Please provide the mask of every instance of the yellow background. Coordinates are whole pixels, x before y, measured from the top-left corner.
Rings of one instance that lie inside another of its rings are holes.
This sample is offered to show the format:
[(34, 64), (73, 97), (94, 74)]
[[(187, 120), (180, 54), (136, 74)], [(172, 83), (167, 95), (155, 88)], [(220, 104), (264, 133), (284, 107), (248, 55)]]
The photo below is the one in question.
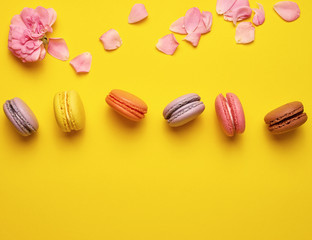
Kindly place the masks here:
[[(234, 40), (235, 27), (215, 13), (216, 0), (188, 1), (144, 0), (149, 15), (148, 19), (138, 24), (131, 25), (127, 23), (128, 14), (135, 1), (118, 0), (32, 1), (3, 1), (0, 19), (0, 52), (1, 74), (0, 103), (17, 96), (21, 98), (32, 108), (38, 119), (40, 126), (38, 134), (28, 138), (19, 136), (4, 115), (0, 115), (0, 240), (144, 240), (200, 240), (204, 239), (221, 240), (307, 240), (312, 238), (312, 133), (311, 120), (294, 132), (278, 137), (269, 134), (262, 118), (267, 112), (285, 103), (296, 100), (303, 101), (308, 116), (312, 116), (311, 71), (312, 39), (312, 2), (307, 0), (298, 1), (302, 15), (296, 22), (286, 23), (273, 10), (274, 1), (261, 0), (267, 15), (265, 24), (256, 28), (256, 41), (248, 45), (237, 45)], [(35, 8), (39, 5), (54, 8), (58, 15), (51, 37), (63, 37), (69, 46), (70, 59), (87, 50), (94, 56), (90, 73), (77, 75), (69, 64), (47, 55), (43, 61), (35, 64), (23, 64), (7, 50), (7, 40), (11, 18), (25, 7)], [(211, 33), (203, 35), (197, 48), (182, 40), (184, 36), (175, 34), (180, 44), (174, 56), (167, 56), (156, 50), (155, 46), (159, 38), (170, 33), (169, 25), (193, 6), (213, 13), (213, 25)], [(67, 135), (61, 132), (54, 119), (53, 98), (57, 91), (74, 89), (80, 93), (85, 107), (87, 123), (83, 131)], [(246, 130), (244, 134), (231, 139), (225, 136), (218, 125), (214, 109), (214, 101), (218, 93), (235, 92), (242, 101), (246, 117)], [(178, 129), (169, 128), (162, 116), (162, 110), (174, 98), (190, 92), (198, 93), (207, 107), (204, 113), (192, 123)], [(149, 110), (144, 120), (138, 124), (128, 122), (110, 109), (105, 102), (105, 96), (114, 87), (126, 90), (140, 97), (148, 104)], [(123, 41), (122, 47), (110, 53), (104, 50), (98, 37), (111, 28), (117, 29)], [(251, 7), (257, 7), (256, 1), (250, 0)]]

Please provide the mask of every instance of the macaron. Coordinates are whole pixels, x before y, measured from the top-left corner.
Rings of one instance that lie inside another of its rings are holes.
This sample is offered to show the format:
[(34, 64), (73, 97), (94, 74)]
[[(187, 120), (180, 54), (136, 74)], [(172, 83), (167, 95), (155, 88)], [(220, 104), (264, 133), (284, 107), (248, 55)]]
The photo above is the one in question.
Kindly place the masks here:
[(178, 127), (183, 125), (193, 120), (199, 116), (205, 109), (205, 104), (201, 101), (201, 97), (197, 94), (193, 93), (190, 93), (177, 98), (168, 104), (163, 111), (163, 115), (166, 120), (171, 127)]
[(85, 125), (85, 112), (83, 104), (79, 95), (76, 91), (72, 90), (66, 91), (59, 92), (55, 95), (54, 100), (54, 111), (56, 120), (58, 125), (63, 132), (70, 132), (74, 130), (77, 131), (83, 129)]
[(24, 101), (17, 97), (14, 98), (9, 100), (8, 100), (4, 103), (3, 108), (5, 114), (10, 121), (14, 126), (18, 132), (19, 133), (23, 136), (28, 136), (34, 133), (38, 130), (39, 125), (36, 117), (34, 114)]
[(244, 132), (245, 130), (245, 118), (243, 108), (241, 103), (238, 97), (233, 93), (227, 93), (225, 98), (222, 94), (218, 95), (215, 101), (215, 108), (218, 120), (225, 134), (230, 137), (235, 135), (236, 134), (240, 134)]
[(265, 122), (268, 126), (268, 130), (273, 134), (281, 134), (293, 130), (302, 125), (306, 122), (308, 118), (306, 113), (304, 113), (304, 108), (302, 103), (298, 101), (294, 101), (281, 106), (273, 110), (266, 115), (264, 119)]
[(136, 96), (128, 92), (118, 89), (114, 89), (107, 95), (106, 100), (107, 104), (114, 110), (121, 115), (130, 120), (135, 121), (139, 121), (144, 118), (148, 108), (145, 102)]

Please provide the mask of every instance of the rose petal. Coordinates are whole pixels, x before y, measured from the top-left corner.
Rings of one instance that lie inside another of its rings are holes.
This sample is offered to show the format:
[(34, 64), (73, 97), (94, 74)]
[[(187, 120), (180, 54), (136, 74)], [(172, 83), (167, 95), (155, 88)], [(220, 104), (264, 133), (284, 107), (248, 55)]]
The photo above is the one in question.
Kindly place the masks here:
[(212, 13), (208, 11), (203, 11), (202, 14), (202, 18), (205, 25), (208, 30), (209, 28), (209, 32), (210, 31), (212, 23)]
[(146, 18), (148, 15), (147, 11), (144, 5), (145, 4), (135, 4), (132, 8), (128, 18), (128, 23), (135, 23), (140, 21)]
[(26, 28), (26, 26), (22, 19), (20, 15), (14, 15), (11, 21), (11, 25), (16, 25), (22, 28)]
[(258, 2), (259, 9), (252, 9), (255, 13), (254, 17), (253, 18), (253, 23), (257, 26), (262, 25), (264, 23), (265, 19), (265, 14), (263, 6), (259, 3)]
[(236, 28), (236, 32), (235, 39), (237, 43), (242, 44), (246, 44), (254, 41), (255, 37), (255, 28), (252, 24), (251, 22), (243, 22), (239, 24), (238, 25)]
[(56, 20), (57, 16), (57, 15), (56, 11), (52, 8), (48, 8), (47, 10), (49, 14), (49, 20), (48, 22), (49, 26), (52, 26)]
[(201, 19), (199, 24), (195, 31), (192, 33), (197, 33), (204, 34), (208, 33), (210, 30), (206, 28), (205, 23), (204, 25), (203, 19)]
[(212, 16), (211, 12), (205, 11), (202, 12), (202, 17), (199, 24), (197, 28), (194, 32), (203, 34), (207, 33), (211, 31), (212, 20)]
[(41, 23), (45, 24), (43, 25), (48, 25), (49, 21), (49, 14), (48, 10), (43, 7), (39, 6), (35, 9), (35, 11), (39, 16)]
[(70, 61), (70, 63), (77, 73), (80, 73), (89, 72), (91, 67), (92, 57), (90, 53), (88, 52), (86, 52), (79, 55)]
[(195, 47), (197, 47), (198, 44), (201, 36), (201, 33), (198, 33), (194, 32), (189, 34), (183, 39), (189, 42)]
[(224, 19), (228, 21), (233, 21), (233, 16), (237, 9), (241, 7), (250, 7), (249, 1), (247, 0), (237, 0), (233, 6), (225, 13), (224, 14)]
[(100, 41), (103, 43), (105, 51), (106, 50), (114, 50), (120, 47), (122, 43), (122, 41), (120, 37), (118, 32), (116, 30), (112, 29), (111, 29), (106, 32), (100, 37)]
[(50, 55), (60, 60), (65, 61), (69, 59), (69, 51), (66, 43), (64, 39), (60, 38), (50, 38), (49, 41), (48, 48), (47, 50)]
[(39, 60), (43, 60), (45, 58), (46, 52), (44, 45), (42, 44), (40, 47), (41, 51), (39, 56)]
[(199, 9), (195, 7), (188, 10), (185, 15), (184, 21), (184, 25), (187, 33), (191, 33), (194, 32), (197, 27), (198, 26), (201, 19), (201, 13)]
[(181, 34), (187, 34), (187, 33), (184, 26), (184, 17), (182, 17), (180, 18), (171, 24), (171, 25), (169, 29), (170, 31)]
[(31, 8), (23, 8), (23, 9), (20, 14), (21, 17), (27, 28), (31, 28), (31, 23), (28, 23), (30, 22), (26, 19), (31, 19), (32, 16), (35, 15), (35, 10)]
[(252, 14), (252, 9), (249, 7), (241, 7), (237, 9), (236, 9), (233, 15), (233, 21), (234, 25), (236, 25), (237, 21), (242, 21), (240, 20), (248, 19)]
[(160, 51), (168, 55), (173, 55), (177, 48), (179, 44), (175, 38), (175, 37), (172, 33), (167, 35), (166, 35), (160, 39), (159, 40), (157, 44), (156, 43), (156, 48)]
[(26, 55), (24, 56), (25, 62), (34, 62), (39, 60), (41, 53), (41, 49), (39, 49), (35, 50), (31, 55)]
[(294, 2), (288, 1), (283, 1), (276, 3), (273, 8), (275, 8), (274, 9), (280, 17), (282, 17), (285, 21), (290, 22), (296, 20), (300, 15), (300, 10), (298, 4)]
[(237, 0), (217, 0), (216, 9), (217, 13), (220, 15), (224, 14), (226, 12), (234, 5)]

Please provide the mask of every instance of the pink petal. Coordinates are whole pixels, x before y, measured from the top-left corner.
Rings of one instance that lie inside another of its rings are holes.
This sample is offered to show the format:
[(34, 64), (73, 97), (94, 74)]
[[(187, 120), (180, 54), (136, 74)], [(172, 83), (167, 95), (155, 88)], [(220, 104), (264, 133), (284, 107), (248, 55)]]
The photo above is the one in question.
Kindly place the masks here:
[(285, 21), (290, 22), (296, 20), (300, 15), (300, 10), (298, 4), (294, 2), (288, 1), (283, 1), (276, 3), (273, 8), (275, 8), (274, 9), (280, 17), (282, 17)]
[(20, 14), (21, 17), (23, 21), (27, 27), (28, 28), (32, 27), (31, 26), (27, 19), (31, 19), (32, 16), (35, 15), (35, 10), (31, 8), (23, 8), (23, 9)]
[(70, 63), (77, 73), (82, 73), (89, 72), (91, 67), (92, 57), (90, 53), (88, 52), (86, 52), (79, 55), (70, 61)]
[(157, 44), (156, 43), (156, 48), (160, 51), (168, 55), (173, 55), (177, 48), (179, 44), (175, 38), (175, 37), (172, 33), (167, 35), (166, 35), (160, 39), (159, 40)]
[(257, 26), (262, 25), (264, 23), (265, 19), (265, 14), (264, 9), (262, 5), (258, 3), (259, 7), (259, 9), (254, 9), (252, 10), (256, 13), (255, 14), (253, 18), (253, 23)]
[(38, 48), (30, 54), (23, 55), (25, 61), (28, 62), (34, 62), (39, 60), (41, 55), (42, 50), (41, 46), (40, 48)]
[(188, 10), (185, 15), (184, 21), (184, 25), (187, 33), (190, 33), (194, 32), (197, 27), (198, 26), (201, 19), (201, 13), (199, 9), (194, 7)]
[(52, 8), (48, 8), (47, 10), (49, 14), (49, 19), (48, 23), (50, 27), (53, 25), (56, 20), (57, 16), (56, 11)]
[(69, 51), (66, 43), (64, 39), (60, 38), (50, 38), (49, 41), (48, 48), (47, 50), (50, 55), (60, 60), (65, 61), (69, 59)]
[(224, 14), (224, 19), (228, 21), (233, 21), (233, 16), (237, 9), (243, 7), (250, 7), (249, 1), (247, 0), (237, 0), (233, 6), (225, 13)]
[(252, 24), (251, 22), (243, 22), (237, 25), (236, 32), (235, 39), (237, 43), (242, 44), (246, 44), (254, 41), (255, 37), (255, 28)]
[(201, 36), (201, 33), (198, 33), (194, 32), (189, 34), (183, 39), (189, 42), (195, 47), (197, 47), (198, 44)]
[(104, 49), (107, 50), (114, 50), (120, 47), (122, 43), (122, 41), (120, 37), (118, 32), (116, 30), (112, 29), (110, 29), (101, 36), (100, 39), (104, 46)]
[(212, 13), (208, 11), (203, 11), (202, 13), (202, 17), (204, 24), (209, 31), (210, 31), (212, 23)]
[(44, 45), (42, 44), (40, 47), (41, 51), (39, 56), (39, 60), (43, 60), (45, 58), (46, 52)]
[(202, 13), (202, 17), (199, 24), (197, 28), (194, 32), (196, 33), (200, 33), (203, 34), (207, 33), (211, 31), (212, 20), (212, 16), (211, 12), (209, 12), (203, 11)]
[(48, 25), (49, 19), (49, 12), (44, 7), (38, 6), (35, 10), (35, 12), (39, 15), (40, 19), (40, 20), (44, 25)]
[(233, 21), (234, 25), (236, 25), (237, 21), (242, 21), (240, 20), (248, 19), (252, 14), (252, 9), (249, 7), (241, 7), (237, 9), (236, 9), (233, 15)]
[(182, 17), (180, 18), (171, 24), (171, 25), (169, 29), (170, 31), (181, 34), (187, 34), (187, 33), (184, 26), (184, 17)]
[(22, 19), (20, 15), (17, 15), (13, 16), (13, 17), (11, 21), (11, 25), (16, 25), (22, 28), (26, 28), (26, 26)]
[(147, 11), (144, 5), (145, 4), (135, 4), (132, 8), (128, 18), (128, 23), (135, 23), (140, 21), (146, 18), (148, 15)]
[(217, 0), (216, 10), (219, 15), (221, 15), (228, 11), (235, 3), (238, 0)]

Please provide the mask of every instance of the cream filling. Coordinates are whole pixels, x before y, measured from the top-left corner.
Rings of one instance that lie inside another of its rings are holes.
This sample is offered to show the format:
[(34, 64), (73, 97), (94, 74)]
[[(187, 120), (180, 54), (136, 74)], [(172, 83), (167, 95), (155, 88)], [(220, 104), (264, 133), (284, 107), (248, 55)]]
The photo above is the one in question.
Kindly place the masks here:
[(231, 109), (228, 103), (228, 101), (229, 100), (225, 99), (226, 106), (230, 117), (233, 128), (235, 131), (235, 127), (234, 120), (233, 118)]
[(69, 130), (74, 130), (74, 127), (72, 123), (69, 109), (68, 95), (67, 91), (65, 91), (64, 96), (64, 100), (65, 110), (66, 120), (69, 127)]

